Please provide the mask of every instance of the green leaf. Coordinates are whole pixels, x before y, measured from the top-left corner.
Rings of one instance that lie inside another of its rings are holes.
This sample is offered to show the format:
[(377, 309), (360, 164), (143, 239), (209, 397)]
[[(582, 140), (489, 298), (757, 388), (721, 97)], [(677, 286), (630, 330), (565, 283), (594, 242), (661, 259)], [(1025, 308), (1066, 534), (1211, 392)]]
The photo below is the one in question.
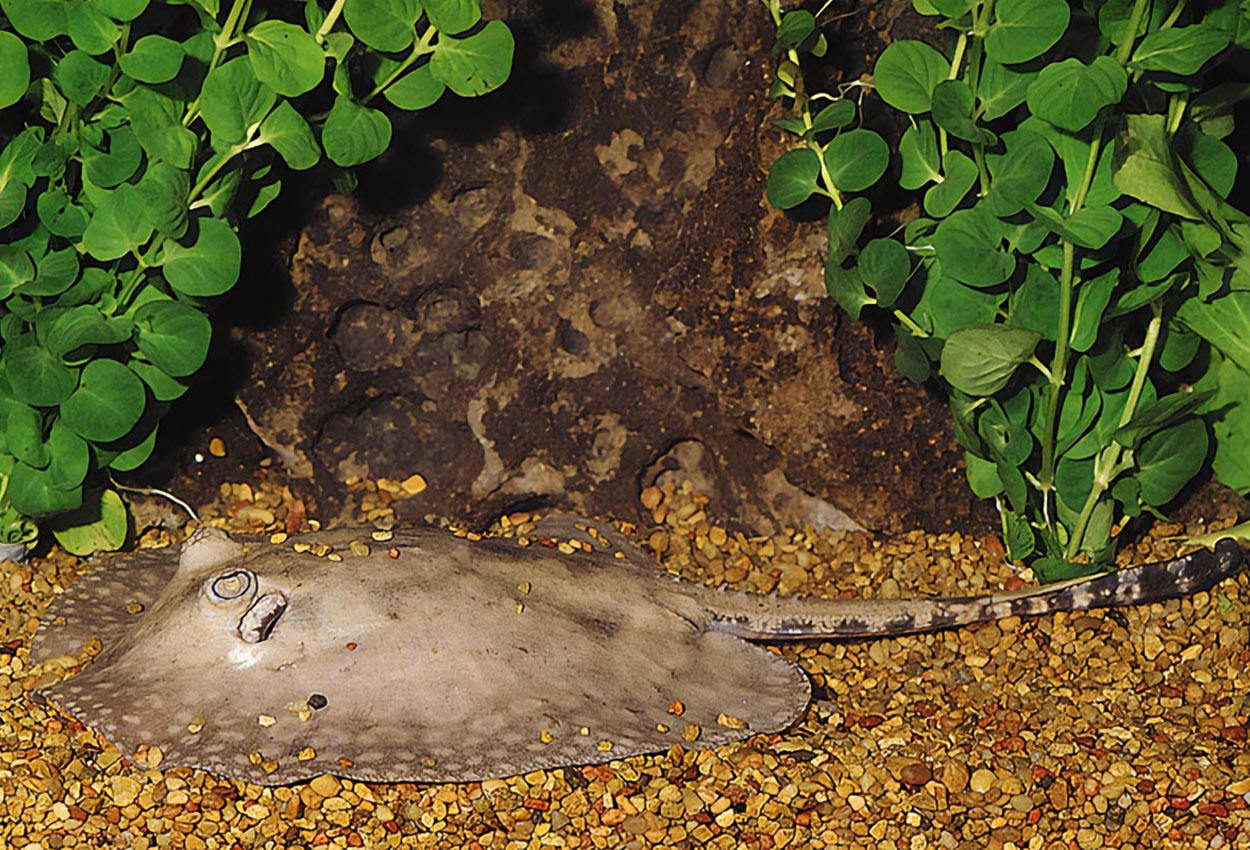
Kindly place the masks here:
[[(383, 90), (384, 97), (393, 105), (401, 109), (412, 111), (428, 108), (438, 101), (446, 89), (445, 85), (434, 77), (429, 64), (427, 63), (414, 68), (388, 85)], [(398, 67), (398, 62), (382, 58), (379, 63), (379, 72), (388, 67)], [(382, 79), (389, 75), (389, 69)]]
[(1190, 164), (1215, 194), (1222, 198), (1227, 198), (1232, 190), (1237, 176), (1238, 162), (1237, 155), (1223, 142), (1207, 135), (1192, 125), (1185, 125), (1174, 139), (1175, 146), (1182, 159)]
[(935, 87), (932, 97), (932, 116), (935, 123), (954, 137), (977, 144), (987, 145), (996, 142), (994, 134), (980, 127), (973, 115), (974, 97), (969, 87), (963, 80), (944, 80)]
[(1078, 290), (1076, 311), (1071, 334), (1071, 346), (1073, 350), (1084, 353), (1089, 350), (1096, 341), (1103, 317), (1120, 274), (1117, 268), (1095, 278), (1082, 282)]
[(36, 201), (36, 210), (41, 223), (54, 235), (75, 239), (83, 233), (89, 220), (87, 213), (81, 206), (75, 205), (63, 190), (50, 190), (41, 194)]
[(1136, 449), (1147, 438), (1165, 428), (1178, 423), (1191, 416), (1207, 402), (1214, 394), (1209, 391), (1175, 392), (1147, 404), (1140, 405), (1129, 422), (1121, 426), (1114, 432), (1113, 439), (1125, 448)]
[(941, 180), (941, 157), (933, 126), (928, 120), (921, 120), (906, 130), (900, 142), (899, 151), (902, 161), (899, 186), (910, 191), (920, 188), (928, 183)]
[(99, 492), (86, 495), (82, 506), (76, 510), (59, 516), (51, 526), (52, 533), (60, 545), (69, 553), (82, 557), (104, 551), (115, 551), (121, 548), (125, 541), (128, 528), (128, 515), (125, 505), (116, 492), (109, 488)]
[(1026, 206), (1035, 219), (1057, 234), (1078, 246), (1095, 250), (1103, 247), (1121, 229), (1123, 218), (1119, 211), (1109, 206), (1093, 206), (1085, 207), (1067, 216), (1049, 207), (1030, 203)]
[(963, 285), (947, 273), (940, 262), (930, 264), (920, 287), (921, 295), (912, 313), (912, 318), (940, 339), (948, 337), (957, 330), (970, 324), (993, 322), (999, 311), (1003, 295)]
[(1232, 36), (1229, 32), (1209, 26), (1194, 25), (1183, 27), (1172, 27), (1148, 33), (1137, 46), (1133, 53), (1129, 66), (1134, 71), (1160, 71), (1184, 76), (1197, 73), (1205, 63), (1228, 46)]
[(766, 196), (770, 204), (779, 209), (790, 209), (806, 201), (818, 188), (818, 179), (821, 169), (820, 157), (810, 148), (804, 147), (788, 151), (782, 154), (773, 165), (769, 173), (766, 185)]
[(37, 271), (34, 280), (20, 286), (22, 294), (30, 296), (52, 296), (59, 295), (70, 287), (78, 277), (80, 267), (79, 254), (72, 248), (67, 248), (57, 251), (51, 251), (43, 256), (37, 263)]
[(381, 111), (363, 106), (347, 96), (338, 94), (322, 128), (322, 141), (327, 157), (338, 166), (349, 167), (366, 162), (380, 155), (389, 146), (392, 128), (389, 120)]
[(871, 205), (867, 198), (857, 197), (848, 201), (841, 210), (831, 209), (828, 215), (827, 223), (828, 264), (835, 266), (839, 265), (855, 251), (859, 238), (871, 216)]
[(145, 428), (145, 423), (141, 422), (131, 434), (124, 440), (114, 443), (107, 447), (95, 447), (96, 464), (120, 472), (132, 471), (142, 465), (150, 456), (154, 448), (158, 430), (155, 424)]
[(182, 105), (167, 95), (154, 89), (138, 86), (124, 101), (134, 133), (139, 143), (152, 159), (165, 162), (180, 169), (190, 168), (198, 140), (195, 133), (182, 125)]
[(107, 134), (108, 142), (107, 150), (86, 145), (82, 146), (81, 153), (84, 166), (83, 175), (92, 186), (104, 189), (109, 189), (118, 186), (128, 180), (136, 173), (142, 160), (142, 149), (133, 131), (127, 125), (111, 129)]
[(854, 101), (842, 98), (834, 101), (822, 109), (813, 116), (810, 132), (816, 134), (841, 129), (850, 125), (855, 119), (856, 111)]
[(137, 18), (148, 6), (150, 0), (89, 0), (90, 5), (103, 14), (119, 21), (131, 21)]
[(1036, 263), (1028, 263), (1025, 267), (1025, 276), (1021, 284), (1012, 294), (1010, 299), (1009, 324), (1014, 327), (1032, 330), (1039, 333), (1043, 338), (1054, 342), (1057, 337), (1060, 302), (1059, 283), (1055, 277)]
[(841, 133), (835, 137), (825, 149), (823, 159), (827, 169), (836, 189), (843, 192), (857, 192), (872, 186), (882, 175), (889, 163), (889, 148), (883, 139), (875, 132), (865, 129), (856, 129)]
[(984, 459), (966, 450), (964, 457), (965, 461), (965, 474), (971, 490), (980, 499), (993, 499), (1004, 491), (1004, 484), (998, 473), (998, 466), (996, 462)]
[(1019, 366), (1030, 359), (1041, 336), (1033, 331), (1000, 325), (980, 324), (958, 330), (947, 339), (941, 353), (941, 374), (948, 383), (959, 391), (978, 397), (991, 396), (1005, 387)]
[(67, 32), (67, 21), (66, 12), (68, 4), (61, 0), (0, 0), (0, 5), (8, 19), (8, 22), (17, 33), (36, 43), (49, 41)]
[(58, 489), (49, 470), (37, 469), (19, 461), (14, 466), (10, 475), (6, 494), (12, 507), (24, 515), (34, 518), (40, 518), (75, 510), (82, 502), (82, 492), (79, 488)]
[(988, 56), (1000, 63), (1013, 64), (1024, 62), (1040, 56), (1056, 44), (1068, 27), (1070, 12), (1067, 0), (1000, 0), (994, 8), (995, 20), (986, 33), (984, 45)]
[(854, 269), (846, 269), (837, 264), (827, 263), (825, 269), (824, 279), (828, 293), (851, 318), (859, 320), (863, 308), (875, 302), (873, 297), (866, 291), (862, 276)]
[[(429, 21), (440, 33), (455, 34), (461, 33), (473, 27), (481, 18), (481, 10), (478, 0), (422, 0), (422, 5)], [(786, 19), (790, 13), (783, 17), (782, 28), (784, 28)]]
[(873, 74), (878, 93), (887, 104), (906, 113), (918, 114), (931, 110), (933, 91), (940, 82), (948, 78), (950, 71), (950, 62), (936, 50), (928, 45), (918, 41), (896, 41), (888, 45), (878, 59)]
[(179, 398), (187, 390), (187, 385), (169, 376), (153, 364), (145, 361), (131, 359), (127, 365), (134, 372), (143, 380), (157, 401), (166, 402)]
[(53, 81), (71, 103), (80, 106), (85, 106), (91, 103), (109, 81), (109, 66), (102, 65), (80, 50), (71, 50), (53, 67)]
[(1119, 102), (1127, 88), (1127, 73), (1112, 57), (1098, 55), (1089, 66), (1074, 57), (1045, 67), (1029, 88), (1027, 100), (1032, 113), (1063, 130), (1075, 133), (1090, 124), (1103, 107)]
[(20, 461), (36, 468), (42, 469), (48, 466), (49, 459), (48, 449), (44, 439), (43, 414), (31, 407), (23, 404), (8, 405), (5, 426), (7, 450)]
[(1173, 322), (1167, 329), (1162, 349), (1159, 356), (1159, 363), (1160, 367), (1170, 372), (1178, 372), (1190, 365), (1194, 360), (1202, 346), (1202, 340), (1200, 336), (1191, 332), (1183, 326)]
[(189, 219), (188, 199), (190, 192), (190, 178), (188, 172), (166, 162), (154, 162), (149, 164), (142, 179), (135, 186), (146, 207), (148, 217), (161, 233), (174, 239), (180, 239), (185, 233)]
[(502, 21), (492, 19), (481, 30), (462, 38), (440, 37), (429, 64), (432, 75), (457, 94), (464, 97), (480, 96), (497, 88), (509, 77), (515, 45), (512, 33)]
[(28, 54), (25, 43), (11, 32), (0, 31), (0, 110), (18, 102), (25, 94), (30, 82), (30, 70)]
[(152, 301), (135, 310), (134, 321), (138, 329), (137, 342), (139, 350), (146, 358), (168, 375), (175, 377), (189, 376), (199, 369), (207, 355), (211, 334), (211, 326), (205, 315), (194, 308), (175, 301)]
[(863, 282), (876, 293), (876, 303), (881, 307), (887, 309), (891, 308), (901, 293), (910, 275), (910, 261), (905, 247), (899, 242), (893, 239), (878, 238), (868, 242), (860, 253), (858, 260), (858, 269)]
[(188, 246), (180, 242), (166, 243), (163, 267), (163, 274), (172, 288), (181, 294), (193, 297), (209, 297), (223, 294), (235, 284), (239, 275), (241, 259), (241, 248), (238, 237), (228, 223), (212, 217), (203, 217), (197, 220), (198, 233), (194, 242)]
[(1250, 292), (1233, 291), (1207, 302), (1191, 298), (1183, 301), (1176, 315), (1185, 325), (1208, 341), (1243, 370), (1250, 371)]
[(1250, 375), (1216, 351), (1211, 353), (1211, 363), (1206, 373), (1195, 386), (1196, 390), (1214, 390), (1215, 394), (1207, 403), (1208, 418), (1211, 422), (1215, 445), (1212, 467), (1222, 484), (1244, 495), (1250, 492), (1250, 454), (1245, 447), (1245, 435), (1250, 433), (1250, 405), (1244, 402), (1250, 398)]
[(255, 191), (255, 197), (246, 212), (246, 218), (250, 219), (261, 213), (280, 193), (282, 184), (281, 180), (274, 178), (271, 182), (253, 187)]
[(121, 27), (117, 22), (85, 3), (80, 3), (66, 12), (66, 28), (71, 40), (75, 46), (93, 56), (102, 54), (112, 49), (121, 37)]
[(1014, 561), (1028, 558), (1036, 549), (1036, 535), (1027, 518), (1020, 514), (1006, 511), (1003, 515), (1005, 534), (1005, 542), (1009, 558)]
[(1191, 481), (1205, 462), (1209, 445), (1209, 433), (1206, 425), (1201, 419), (1191, 418), (1157, 433), (1143, 441), (1136, 453), (1137, 470), (1135, 476), (1141, 487), (1141, 498), (1146, 505), (1161, 507), (1174, 499), (1185, 485)]
[(783, 14), (776, 33), (776, 39), (772, 48), (774, 54), (780, 54), (797, 47), (812, 34), (816, 31), (816, 21), (811, 12), (801, 9), (796, 9)]
[(422, 12), (422, 6), (419, 0), (347, 0), (343, 7), (344, 19), (354, 35), (368, 46), (383, 52), (397, 52), (410, 47), (413, 43), (415, 25)]
[(281, 155), (287, 166), (295, 170), (302, 170), (312, 167), (320, 160), (321, 150), (311, 129), (299, 112), (286, 101), (281, 101), (262, 123), (259, 129), (258, 142), (269, 144)]
[(17, 288), (34, 279), (35, 273), (35, 267), (27, 251), (13, 245), (0, 245), (0, 297), (7, 297)]
[(1201, 215), (1194, 206), (1176, 173), (1171, 154), (1171, 142), (1165, 128), (1165, 116), (1152, 114), (1128, 114), (1127, 119), (1127, 138), (1120, 165), (1113, 177), (1115, 185), (1124, 193), (1154, 207), (1190, 219), (1200, 219)]
[(1161, 230), (1151, 244), (1143, 250), (1136, 266), (1136, 276), (1141, 282), (1148, 283), (1161, 280), (1171, 273), (1183, 262), (1189, 258), (1188, 248), (1179, 232), (1180, 228), (1174, 224)]
[(1010, 276), (1015, 267), (1015, 256), (1002, 249), (1000, 227), (997, 222), (976, 208), (957, 211), (940, 223), (933, 236), (933, 245), (945, 273), (959, 281), (976, 287), (987, 287), (1001, 283)]
[(257, 79), (282, 96), (295, 97), (310, 91), (319, 84), (325, 73), (325, 55), (313, 36), (301, 27), (278, 20), (271, 19), (259, 23), (244, 35), (248, 50), (247, 55)]
[(957, 207), (977, 180), (978, 171), (974, 162), (958, 150), (950, 149), (943, 160), (944, 175), (938, 184), (927, 191), (924, 197), (924, 208), (926, 214), (935, 218), (945, 218)]
[(181, 43), (155, 33), (139, 38), (119, 60), (120, 69), (130, 77), (142, 83), (153, 84), (165, 83), (175, 78), (181, 69), (186, 54)]
[(992, 177), (991, 188), (985, 200), (990, 212), (999, 217), (1012, 216), (1037, 199), (1046, 188), (1051, 178), (1055, 153), (1044, 137), (1027, 129), (1018, 129), (1003, 134), (1002, 139), (1007, 151), (988, 155), (987, 162)]
[(987, 57), (983, 64), (977, 90), (980, 118), (988, 122), (1006, 115), (1026, 100), (1029, 86), (1037, 76), (1037, 72), (1016, 70)]
[(250, 62), (245, 58), (241, 57), (221, 64), (207, 75), (202, 87), (200, 114), (220, 148), (243, 141), (248, 128), (262, 121), (275, 104), (277, 95), (273, 89), (259, 81)]
[(53, 407), (65, 400), (77, 385), (77, 372), (67, 367), (53, 354), (40, 345), (28, 345), (15, 350), (5, 349), (3, 358), (7, 377), (17, 399), (29, 405), (40, 407)]
[(61, 406), (61, 414), (67, 426), (87, 441), (101, 443), (119, 439), (127, 434), (140, 419), (146, 406), (146, 392), (143, 384), (136, 375), (119, 362), (108, 359), (95, 359), (88, 363), (82, 373), (78, 387)]
[(51, 463), (48, 468), (50, 485), (56, 489), (67, 490), (78, 488), (86, 478), (90, 464), (90, 454), (86, 443), (69, 429), (60, 418), (56, 418), (51, 427), (47, 443)]
[(148, 217), (141, 194), (133, 185), (123, 183), (106, 196), (97, 207), (83, 234), (81, 243), (84, 250), (96, 259), (107, 262), (118, 259), (146, 243), (151, 236), (154, 228)]
[[(59, 358), (72, 362), (83, 358), (80, 351), (88, 346), (115, 344), (129, 340), (133, 332), (133, 323), (127, 318), (106, 316), (96, 303), (85, 303), (69, 307), (46, 310), (40, 314), (36, 326), (39, 343)], [(82, 278), (88, 279), (91, 272), (98, 272), (111, 282), (111, 277), (97, 269), (86, 269)]]

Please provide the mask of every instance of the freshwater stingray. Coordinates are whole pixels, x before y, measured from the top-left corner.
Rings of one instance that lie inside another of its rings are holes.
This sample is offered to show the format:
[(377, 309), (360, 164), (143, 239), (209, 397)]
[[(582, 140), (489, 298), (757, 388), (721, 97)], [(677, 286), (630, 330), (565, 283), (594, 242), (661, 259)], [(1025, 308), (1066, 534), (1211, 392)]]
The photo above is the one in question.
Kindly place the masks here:
[(323, 773), (376, 781), (467, 781), (666, 750), (669, 746), (712, 747), (789, 727), (809, 704), (810, 682), (799, 666), (751, 642), (888, 635), (930, 630), (1007, 616), (1140, 603), (1205, 589), (1237, 569), (1241, 549), (1231, 542), (1166, 563), (1135, 568), (1076, 583), (980, 598), (875, 601), (786, 598), (720, 591), (675, 580), (620, 536), (561, 517), (541, 524), (536, 533), (575, 541), (558, 549), (499, 540), (474, 542), (437, 530), (396, 531), (392, 540), (378, 545), (364, 529), (317, 532), (277, 545), (258, 540), (240, 542), (207, 528), (175, 553), (150, 549), (102, 564), (54, 601), (31, 647), (35, 661), (77, 653), (95, 635), (105, 648), (84, 671), (41, 692), (132, 757), (142, 745), (161, 748), (165, 765), (187, 765), (266, 785), (285, 784)]

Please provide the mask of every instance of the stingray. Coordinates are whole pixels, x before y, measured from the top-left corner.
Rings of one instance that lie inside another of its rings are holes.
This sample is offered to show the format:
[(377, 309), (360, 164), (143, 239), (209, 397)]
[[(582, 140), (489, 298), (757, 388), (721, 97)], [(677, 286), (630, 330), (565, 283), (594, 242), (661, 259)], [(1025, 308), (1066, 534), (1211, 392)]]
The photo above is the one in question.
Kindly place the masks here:
[[(164, 765), (186, 765), (264, 785), (286, 784), (324, 773), (373, 781), (470, 781), (562, 766), (589, 764), (682, 747), (713, 747), (788, 728), (806, 710), (812, 689), (801, 668), (758, 642), (877, 636), (933, 630), (1008, 616), (1141, 603), (1205, 589), (1237, 569), (1241, 548), (1230, 542), (1168, 562), (1129, 569), (1084, 581), (986, 597), (895, 600), (835, 600), (766, 596), (713, 589), (669, 577), (619, 533), (564, 516), (540, 523), (528, 548), (503, 540), (470, 541), (436, 529), (400, 531), (380, 544), (365, 530), (340, 529), (294, 537), (279, 546), (204, 528), (181, 547), (108, 559), (53, 601), (31, 648), (36, 662), (67, 655), (83, 662), (81, 673), (43, 689), (42, 695), (134, 757), (142, 746), (161, 748)], [(82, 646), (98, 637), (104, 649), (88, 662)]]

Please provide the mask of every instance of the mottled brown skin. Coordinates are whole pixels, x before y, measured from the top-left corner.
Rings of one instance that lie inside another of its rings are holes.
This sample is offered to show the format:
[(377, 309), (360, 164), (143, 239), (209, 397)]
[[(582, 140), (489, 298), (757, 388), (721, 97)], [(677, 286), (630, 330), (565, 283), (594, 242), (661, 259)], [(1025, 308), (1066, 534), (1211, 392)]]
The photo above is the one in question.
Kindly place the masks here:
[[(786, 728), (804, 711), (810, 696), (810, 682), (796, 665), (750, 642), (882, 635), (931, 630), (1006, 616), (1140, 603), (1205, 589), (1237, 569), (1241, 550), (1234, 544), (1081, 582), (983, 598), (870, 601), (778, 598), (720, 591), (673, 580), (621, 536), (563, 516), (542, 523), (536, 533), (585, 541), (593, 550), (570, 553), (497, 541), (471, 542), (434, 529), (399, 532), (385, 544), (373, 543), (364, 531), (347, 529), (307, 535), (277, 547), (261, 541), (240, 543), (211, 530), (189, 541), (176, 559), (166, 552), (144, 552), (90, 574), (53, 603), (31, 651), (36, 660), (77, 653), (96, 634), (106, 649), (85, 671), (42, 692), (132, 756), (143, 744), (162, 748), (165, 764), (185, 764), (263, 784), (284, 784), (326, 772), (374, 781), (466, 781), (565, 765), (592, 763), (684, 745), (707, 748)], [(683, 737), (687, 724), (699, 727), (695, 742)], [(685, 707), (679, 718), (668, 711), (676, 700)], [(309, 544), (313, 551), (293, 552), (292, 543)]]

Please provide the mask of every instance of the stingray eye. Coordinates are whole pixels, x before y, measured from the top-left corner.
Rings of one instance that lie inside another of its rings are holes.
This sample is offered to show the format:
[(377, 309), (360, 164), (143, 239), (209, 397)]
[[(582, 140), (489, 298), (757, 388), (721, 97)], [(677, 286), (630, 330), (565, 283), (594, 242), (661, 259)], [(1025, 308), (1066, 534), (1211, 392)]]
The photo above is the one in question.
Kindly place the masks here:
[(255, 578), (251, 572), (244, 570), (237, 570), (211, 579), (208, 586), (208, 595), (211, 600), (217, 602), (228, 602), (238, 600), (253, 593), (255, 586)]

